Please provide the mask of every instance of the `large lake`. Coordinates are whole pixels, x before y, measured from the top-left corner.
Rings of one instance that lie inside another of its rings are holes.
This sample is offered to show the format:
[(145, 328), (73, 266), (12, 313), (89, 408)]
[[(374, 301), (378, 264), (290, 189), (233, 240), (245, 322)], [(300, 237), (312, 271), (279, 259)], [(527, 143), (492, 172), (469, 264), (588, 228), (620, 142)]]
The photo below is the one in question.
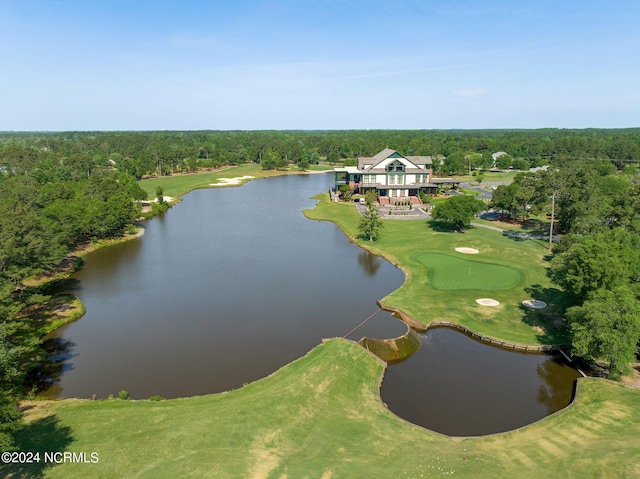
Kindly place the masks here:
[[(311, 196), (327, 191), (333, 181), (333, 174), (285, 176), (253, 181), (242, 187), (193, 191), (165, 214), (145, 223), (146, 233), (138, 239), (91, 253), (71, 281), (74, 291), (86, 305), (86, 316), (50, 335), (45, 342), (53, 352), (52, 383), (46, 394), (52, 397), (108, 397), (126, 389), (132, 398), (148, 398), (154, 395), (171, 398), (231, 390), (268, 375), (311, 350), (326, 337), (342, 336), (377, 310), (376, 301), (402, 285), (403, 273), (391, 264), (357, 247), (332, 223), (308, 220), (301, 211), (316, 205)], [(418, 424), (452, 435), (474, 435), (517, 427), (540, 418), (569, 403), (576, 373), (545, 356), (521, 356), (474, 342), (458, 332), (430, 332), (423, 338), (423, 346), (413, 358), (387, 369), (381, 396), (395, 413)], [(349, 338), (357, 340), (364, 335), (381, 338), (398, 336), (407, 331), (405, 325), (382, 311)]]
[[(324, 337), (342, 336), (378, 309), (375, 302), (403, 284), (404, 275), (398, 268), (356, 246), (332, 223), (308, 220), (301, 212), (317, 203), (310, 197), (329, 190), (333, 174), (283, 176), (250, 182), (242, 187), (193, 191), (164, 215), (146, 222), (144, 237), (88, 254), (84, 266), (72, 277), (77, 281), (76, 292), (88, 310), (83, 318), (51, 335), (67, 344), (59, 357), (65, 359), (63, 375), (47, 394), (57, 397), (106, 397), (125, 389), (134, 398), (146, 398), (155, 395), (171, 398), (229, 390), (268, 375), (317, 346)], [(379, 337), (401, 335), (405, 329), (397, 320), (377, 321)]]

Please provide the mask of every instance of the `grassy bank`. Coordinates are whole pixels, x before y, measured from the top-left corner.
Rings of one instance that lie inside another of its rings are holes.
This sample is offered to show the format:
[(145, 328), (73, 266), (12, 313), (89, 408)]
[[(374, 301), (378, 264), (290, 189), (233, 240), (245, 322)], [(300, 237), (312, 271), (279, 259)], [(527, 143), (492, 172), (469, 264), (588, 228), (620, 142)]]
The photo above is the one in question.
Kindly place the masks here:
[[(158, 178), (153, 178), (142, 180), (138, 183), (146, 191), (150, 199), (156, 196), (155, 189), (160, 185), (163, 189), (163, 194), (175, 198), (179, 197), (195, 189), (206, 188), (210, 188), (212, 184), (216, 184), (220, 178), (230, 178), (246, 176), (252, 176), (257, 179), (288, 174), (304, 174), (298, 168), (293, 166), (286, 170), (263, 170), (259, 164), (245, 164), (247, 165), (234, 166), (211, 171), (187, 174), (179, 174)], [(311, 165), (309, 172), (330, 171), (333, 167), (322, 165)]]
[[(155, 195), (155, 188), (162, 185), (165, 195), (176, 198), (198, 188), (209, 188), (211, 183), (218, 183), (219, 178), (229, 178), (245, 176), (252, 176), (256, 178), (262, 178), (287, 174), (302, 174), (295, 166), (285, 170), (263, 170), (260, 165), (250, 164), (207, 172), (188, 174), (180, 174), (172, 176), (143, 180), (139, 183), (152, 199)], [(44, 301), (25, 310), (25, 315), (33, 315), (39, 325), (38, 332), (43, 335), (78, 319), (84, 315), (85, 309), (78, 297), (63, 293), (54, 295), (50, 300)], [(120, 237), (90, 242), (80, 245), (66, 257), (62, 263), (52, 271), (24, 280), (23, 284), (29, 289), (46, 291), (47, 287), (67, 278), (78, 268), (83, 257), (96, 250), (136, 238), (139, 232), (131, 234), (126, 234)], [(309, 172), (327, 171), (333, 167), (325, 165), (311, 165)]]
[(17, 319), (29, 318), (36, 327), (30, 334), (41, 337), (65, 325), (80, 319), (85, 313), (85, 306), (79, 298), (67, 292), (49, 292), (55, 290), (57, 284), (71, 276), (82, 263), (82, 258), (93, 251), (137, 238), (142, 231), (140, 227), (136, 232), (126, 234), (120, 237), (109, 239), (104, 239), (79, 245), (67, 255), (59, 265), (51, 271), (25, 279), (23, 283), (28, 294), (44, 294), (43, 300), (30, 303), (20, 314)]
[(534, 425), (509, 433), (489, 437), (455, 440), (416, 427), (392, 415), (381, 402), (377, 391), (384, 364), (354, 343), (336, 338), (316, 347), (310, 353), (267, 378), (228, 393), (165, 401), (75, 400), (26, 404), (27, 425), (17, 438), (21, 451), (61, 451), (98, 453), (99, 463), (34, 464), (2, 471), (7, 477), (94, 478), (132, 477), (143, 478), (304, 478), (370, 478), (471, 477), (476, 478), (517, 477), (528, 478), (548, 477), (613, 478), (636, 477), (640, 474), (640, 393), (610, 382), (592, 379), (581, 380), (576, 404)]
[[(404, 285), (383, 299), (385, 304), (401, 309), (424, 323), (440, 320), (457, 322), (482, 334), (524, 344), (559, 344), (566, 340), (564, 331), (554, 314), (555, 308), (562, 299), (561, 292), (547, 279), (545, 257), (547, 253), (545, 241), (513, 239), (495, 231), (483, 228), (473, 228), (462, 233), (443, 231), (431, 228), (423, 220), (401, 221), (385, 221), (379, 240), (373, 243), (357, 239), (359, 216), (352, 205), (328, 202), (327, 195), (321, 195), (322, 200), (314, 210), (304, 211), (308, 218), (333, 221), (353, 240), (402, 268), (406, 276)], [(543, 300), (551, 306), (543, 310), (533, 311), (521, 307), (521, 301), (532, 298)], [(455, 263), (457, 276), (469, 272), (457, 286), (450, 286), (456, 282), (443, 258)], [(476, 302), (477, 298), (491, 298), (501, 302), (498, 307), (479, 306)], [(479, 249), (478, 255), (464, 255), (454, 251), (458, 246)], [(501, 272), (510, 279), (505, 284)]]

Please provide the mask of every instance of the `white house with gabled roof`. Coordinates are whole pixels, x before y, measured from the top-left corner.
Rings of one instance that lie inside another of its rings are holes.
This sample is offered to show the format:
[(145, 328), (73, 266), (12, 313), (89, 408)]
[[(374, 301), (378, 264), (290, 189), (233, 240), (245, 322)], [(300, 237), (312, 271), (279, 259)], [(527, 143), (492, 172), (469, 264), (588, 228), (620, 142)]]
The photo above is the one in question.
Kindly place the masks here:
[(370, 190), (375, 190), (380, 202), (393, 202), (399, 200), (410, 200), (419, 204), (419, 191), (432, 195), (444, 183), (452, 183), (451, 179), (437, 181), (433, 176), (431, 156), (404, 156), (391, 148), (386, 148), (372, 157), (359, 157), (357, 166), (339, 168), (335, 168), (335, 183), (336, 193), (344, 185), (349, 185), (352, 192), (362, 194)]

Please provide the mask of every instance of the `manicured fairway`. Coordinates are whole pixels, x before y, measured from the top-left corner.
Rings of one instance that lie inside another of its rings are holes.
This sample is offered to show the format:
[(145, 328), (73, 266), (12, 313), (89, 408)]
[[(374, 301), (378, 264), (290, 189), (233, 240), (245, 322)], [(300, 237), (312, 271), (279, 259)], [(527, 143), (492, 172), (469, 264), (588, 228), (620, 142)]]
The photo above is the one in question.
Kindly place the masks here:
[[(547, 275), (546, 245), (536, 241), (510, 238), (494, 230), (483, 228), (471, 228), (463, 233), (435, 230), (424, 220), (385, 221), (378, 240), (371, 242), (358, 238), (359, 215), (353, 205), (329, 202), (325, 194), (314, 210), (304, 211), (309, 218), (333, 221), (351, 238), (359, 244), (402, 268), (406, 276), (404, 285), (383, 299), (383, 303), (400, 309), (422, 322), (451, 321), (459, 323), (481, 334), (522, 344), (563, 344), (566, 340), (566, 330), (553, 314), (562, 300), (562, 294), (550, 281)], [(525, 310), (521, 302), (527, 299), (544, 300), (550, 307), (537, 311)], [(499, 306), (490, 308), (477, 304), (476, 299), (484, 297), (491, 298), (499, 302)], [(471, 248), (480, 251), (476, 256), (456, 252), (454, 248)]]
[(512, 288), (518, 285), (523, 277), (521, 272), (511, 267), (497, 264), (487, 263), (459, 258), (452, 255), (440, 253), (426, 253), (419, 255), (416, 259), (428, 268), (429, 283), (431, 287), (441, 290), (466, 290), (470, 289), (483, 290), (504, 290)]
[[(175, 198), (185, 194), (195, 189), (206, 188), (210, 188), (212, 184), (218, 184), (222, 178), (230, 178), (247, 176), (251, 176), (256, 179), (287, 174), (305, 174), (293, 166), (288, 170), (263, 170), (259, 164), (252, 163), (239, 166), (222, 168), (217, 170), (188, 174), (179, 174), (157, 178), (146, 179), (139, 182), (140, 186), (146, 191), (150, 199), (154, 198), (156, 194), (155, 189), (159, 186), (163, 188), (163, 194)], [(312, 165), (309, 171), (330, 171), (332, 168), (322, 165)]]
[(353, 342), (334, 338), (269, 377), (228, 393), (165, 401), (79, 400), (52, 401), (28, 404), (26, 429), (18, 437), (20, 450), (98, 453), (99, 463), (40, 463), (0, 470), (0, 477), (29, 478), (215, 478), (365, 478), (370, 479), (447, 477), (474, 478), (638, 478), (640, 471), (640, 392), (604, 380), (590, 379), (580, 381), (576, 403), (551, 417), (518, 431), (482, 438), (456, 440), (430, 432), (399, 419), (385, 408), (377, 392), (384, 364)]

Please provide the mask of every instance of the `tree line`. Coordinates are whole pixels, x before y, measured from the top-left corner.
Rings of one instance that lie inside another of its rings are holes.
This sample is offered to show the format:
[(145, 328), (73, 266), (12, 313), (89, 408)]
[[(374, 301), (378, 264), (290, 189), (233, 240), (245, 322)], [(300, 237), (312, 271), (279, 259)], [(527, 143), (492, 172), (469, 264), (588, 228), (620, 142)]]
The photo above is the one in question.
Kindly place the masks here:
[(628, 166), (619, 170), (610, 162), (566, 162), (544, 174), (547, 192), (555, 197), (558, 205), (558, 226), (563, 233), (562, 240), (555, 248), (550, 270), (551, 279), (565, 291), (569, 305), (566, 314), (574, 354), (590, 362), (604, 360), (608, 368), (608, 376), (614, 379), (630, 373), (632, 364), (636, 361), (640, 336), (640, 167)]
[(53, 161), (51, 156), (28, 158), (17, 154), (6, 162), (0, 180), (0, 450), (9, 447), (12, 433), (18, 425), (19, 416), (16, 404), (28, 391), (30, 375), (46, 360), (46, 354), (40, 345), (41, 321), (31, 313), (50, 299), (47, 288), (25, 286), (26, 279), (55, 268), (72, 249), (80, 243), (122, 235), (140, 215), (140, 206), (133, 200), (147, 198), (133, 175), (111, 168), (92, 166), (87, 169), (87, 164), (80, 161)]
[(567, 303), (565, 314), (569, 328), (572, 350), (575, 355), (589, 362), (604, 360), (610, 377), (617, 378), (630, 372), (630, 366), (636, 359), (640, 337), (640, 165), (632, 163), (623, 166), (613, 161), (568, 160), (560, 158), (552, 163), (546, 171), (518, 174), (510, 185), (500, 186), (494, 191), (491, 206), (515, 218), (526, 219), (532, 214), (545, 212), (549, 215), (553, 206), (556, 231), (562, 234), (562, 241), (554, 246), (550, 270), (551, 279), (564, 290)]
[[(597, 129), (575, 130), (553, 129), (525, 130), (396, 130), (298, 131), (189, 131), (22, 133), (0, 133), (0, 167), (27, 172), (36, 169), (36, 175), (68, 178), (73, 175), (90, 175), (92, 170), (113, 166), (139, 179), (148, 176), (159, 176), (246, 163), (260, 163), (268, 170), (294, 164), (317, 163), (321, 157), (330, 163), (361, 156), (372, 156), (387, 145), (405, 155), (429, 155), (442, 161), (435, 161), (434, 166), (442, 175), (462, 174), (473, 168), (497, 166), (504, 169), (512, 167), (521, 169), (548, 164), (550, 159), (562, 156), (577, 158), (594, 158), (626, 161), (640, 158), (640, 129)], [(497, 152), (507, 152), (495, 161), (492, 154)]]
[[(303, 168), (309, 163), (351, 161), (358, 156), (372, 156), (387, 145), (405, 155), (430, 155), (437, 159), (434, 166), (443, 174), (463, 173), (472, 167), (489, 163), (492, 152), (507, 151), (502, 167), (549, 164), (548, 173), (519, 175), (509, 191), (496, 190), (495, 206), (515, 216), (527, 216), (533, 208), (546, 208), (551, 198), (556, 199), (559, 231), (565, 234), (552, 263), (553, 279), (569, 293), (572, 303), (567, 311), (575, 352), (585, 358), (608, 358), (613, 374), (626, 372), (639, 336), (637, 302), (640, 292), (639, 232), (640, 190), (637, 170), (627, 165), (640, 157), (640, 129), (600, 130), (541, 130), (393, 131), (244, 131), (0, 133), (0, 450), (10, 446), (12, 432), (18, 425), (17, 399), (25, 396), (29, 375), (44, 359), (37, 321), (29, 315), (30, 306), (46, 300), (47, 291), (23, 286), (26, 278), (53, 269), (73, 247), (82, 242), (122, 235), (141, 213), (136, 201), (147, 197), (136, 181), (147, 176), (159, 176), (244, 163), (257, 163), (268, 169), (296, 163)], [(378, 233), (376, 224), (367, 234), (370, 240)], [(574, 158), (596, 158), (608, 161), (582, 161)], [(611, 350), (620, 351), (615, 357), (607, 356)], [(622, 348), (620, 337), (626, 338)]]

